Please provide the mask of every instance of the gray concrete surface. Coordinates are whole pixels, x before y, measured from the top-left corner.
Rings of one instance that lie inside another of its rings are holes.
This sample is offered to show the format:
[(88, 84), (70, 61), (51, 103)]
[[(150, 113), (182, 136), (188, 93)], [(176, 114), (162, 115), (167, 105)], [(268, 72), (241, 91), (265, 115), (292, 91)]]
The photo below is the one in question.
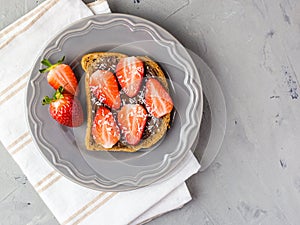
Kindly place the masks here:
[(49, 210), (42, 201), (18, 166), (11, 157), (1, 144), (0, 149), (0, 177), (1, 181), (0, 192), (0, 225), (8, 225), (29, 224), (27, 225), (44, 224), (54, 225), (58, 224), (56, 220)]
[[(167, 0), (129, 0), (125, 1), (109, 0), (112, 11), (127, 13), (140, 16), (157, 23), (171, 32), (187, 47), (199, 54), (212, 69), (220, 83), (224, 93), (228, 112), (226, 135), (219, 155), (211, 167), (207, 170), (192, 177), (187, 183), (194, 199), (182, 209), (174, 211), (151, 222), (148, 224), (190, 224), (251, 225), (255, 224), (270, 225), (296, 225), (300, 223), (300, 155), (299, 146), (300, 120), (299, 116), (300, 106), (299, 92), (300, 52), (300, 2), (296, 0)], [(2, 183), (0, 187), (0, 224), (58, 224), (27, 182), (21, 172), (3, 148), (0, 149), (0, 160), (1, 168), (0, 175)], [(22, 1), (8, 1), (0, 0), (0, 29), (40, 2), (32, 0)]]

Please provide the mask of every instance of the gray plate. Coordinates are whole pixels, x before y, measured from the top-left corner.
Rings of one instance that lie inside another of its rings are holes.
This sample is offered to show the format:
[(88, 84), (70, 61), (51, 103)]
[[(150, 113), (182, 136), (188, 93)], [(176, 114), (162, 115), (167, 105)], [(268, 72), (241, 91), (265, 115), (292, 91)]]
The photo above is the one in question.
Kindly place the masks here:
[[(191, 58), (183, 46), (169, 33), (154, 23), (138, 17), (122, 14), (105, 14), (85, 18), (71, 25), (62, 31), (48, 43), (37, 60), (33, 68), (28, 85), (26, 102), (29, 126), (34, 140), (43, 155), (60, 173), (74, 182), (93, 189), (107, 191), (122, 191), (135, 189), (162, 180), (180, 163), (195, 141), (201, 123), (203, 103), (201, 83), (198, 72)], [(66, 63), (71, 65), (75, 73), (80, 80), (79, 85), (81, 89), (80, 99), (85, 109), (84, 78), (85, 74), (80, 65), (81, 56), (94, 51), (105, 51), (120, 52), (130, 55), (147, 55), (159, 63), (169, 78), (170, 90), (174, 103), (175, 111), (171, 128), (160, 142), (150, 149), (143, 149), (135, 153), (90, 152), (85, 149), (84, 139), (86, 124), (76, 129), (61, 126), (50, 117), (47, 107), (40, 105), (44, 95), (52, 95), (54, 91), (49, 85), (45, 75), (41, 75), (38, 71), (41, 67), (40, 61), (45, 57), (53, 62), (66, 55)]]

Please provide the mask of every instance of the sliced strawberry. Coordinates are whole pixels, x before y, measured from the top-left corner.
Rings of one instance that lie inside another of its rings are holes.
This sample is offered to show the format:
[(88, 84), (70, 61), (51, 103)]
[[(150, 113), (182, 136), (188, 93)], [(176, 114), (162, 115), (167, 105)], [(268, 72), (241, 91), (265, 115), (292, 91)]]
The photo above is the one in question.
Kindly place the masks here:
[(145, 98), (145, 103), (147, 111), (152, 115), (157, 118), (159, 118), (171, 112), (173, 108), (173, 102), (170, 96), (163, 86), (162, 86), (160, 82), (154, 78), (149, 78), (146, 83)]
[(99, 100), (101, 102), (105, 104), (111, 108), (116, 109), (120, 108), (121, 103), (120, 92), (119, 94), (118, 84), (115, 77), (112, 72), (103, 70), (98, 70), (92, 74), (90, 78), (89, 83), (90, 89), (93, 93)]
[(125, 104), (118, 113), (118, 123), (121, 129), (122, 134), (124, 135), (126, 140), (129, 144), (134, 145), (138, 144), (141, 139), (144, 129), (146, 125), (147, 115), (147, 113), (143, 106), (142, 106), (138, 104)]
[(41, 73), (48, 72), (49, 72), (47, 76), (48, 83), (56, 90), (61, 86), (65, 89), (64, 90), (73, 95), (75, 95), (78, 85), (78, 83), (74, 73), (69, 65), (63, 64), (62, 63), (65, 57), (61, 58), (56, 64), (52, 64), (49, 60), (45, 59), (41, 62), (44, 65), (48, 67), (40, 70)]
[(50, 104), (49, 111), (51, 116), (59, 123), (66, 126), (73, 127), (77, 127), (83, 124), (83, 112), (82, 107), (80, 102), (77, 98), (70, 94), (63, 94), (63, 89), (64, 88), (60, 87), (59, 88), (55, 93), (52, 99), (47, 96), (44, 98), (42, 103), (43, 105), (48, 104)]
[(144, 66), (142, 61), (137, 58), (132, 56), (133, 57), (122, 58), (117, 65), (116, 70), (116, 75), (118, 79), (118, 81), (125, 93), (130, 97), (134, 97), (139, 92), (144, 75)]
[(118, 142), (120, 138), (120, 131), (118, 126), (113, 116), (113, 115), (108, 108), (102, 106), (97, 110), (93, 123), (92, 128), (92, 132), (93, 138), (96, 143), (100, 144), (105, 148), (110, 148)]

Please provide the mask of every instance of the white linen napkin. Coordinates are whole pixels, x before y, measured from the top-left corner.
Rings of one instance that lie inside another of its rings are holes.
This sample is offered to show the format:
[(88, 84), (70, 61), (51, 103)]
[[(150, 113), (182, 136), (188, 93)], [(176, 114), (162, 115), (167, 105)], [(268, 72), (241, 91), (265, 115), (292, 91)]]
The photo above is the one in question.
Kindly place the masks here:
[(106, 1), (97, 1), (86, 6), (81, 0), (48, 0), (0, 32), (0, 140), (17, 163), (53, 214), (61, 224), (138, 224), (149, 220), (173, 209), (180, 207), (192, 199), (184, 181), (199, 170), (200, 165), (190, 151), (181, 164), (173, 171), (174, 175), (166, 181), (133, 191), (123, 192), (102, 192), (89, 189), (76, 184), (63, 177), (46, 162), (33, 142), (25, 119), (25, 104), (26, 86), (28, 81), (30, 70), (42, 48), (53, 35), (70, 23), (93, 14), (106, 13), (111, 12)]

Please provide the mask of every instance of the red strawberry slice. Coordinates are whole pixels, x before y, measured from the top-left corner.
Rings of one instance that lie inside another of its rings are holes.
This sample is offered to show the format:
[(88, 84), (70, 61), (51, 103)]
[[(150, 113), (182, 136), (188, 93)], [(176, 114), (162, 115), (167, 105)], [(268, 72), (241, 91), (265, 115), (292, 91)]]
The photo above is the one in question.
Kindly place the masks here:
[(126, 141), (131, 145), (135, 145), (139, 143), (141, 139), (144, 129), (146, 125), (147, 115), (147, 113), (143, 106), (142, 106), (138, 104), (125, 104), (118, 113), (118, 123), (121, 129), (122, 133), (125, 137)]
[(133, 57), (122, 58), (117, 65), (116, 70), (116, 74), (118, 81), (125, 93), (126, 94), (130, 97), (134, 97), (139, 92), (144, 74), (144, 66), (142, 61), (137, 58), (132, 56)]
[(119, 109), (121, 104), (121, 100), (117, 81), (115, 77), (112, 72), (103, 70), (98, 70), (92, 74), (90, 78), (89, 83), (90, 89), (97, 98), (101, 102), (105, 104), (109, 107), (115, 109)]
[(147, 111), (152, 115), (157, 118), (159, 118), (171, 112), (173, 108), (173, 102), (170, 96), (163, 86), (162, 86), (160, 82), (154, 78), (149, 78), (146, 83), (145, 98), (145, 103)]
[(105, 148), (110, 148), (112, 147), (119, 141), (120, 137), (120, 131), (118, 126), (113, 116), (112, 112), (107, 108), (102, 106), (97, 110), (93, 123), (92, 128), (92, 132), (93, 138), (96, 143), (100, 144)]
[(48, 104), (50, 104), (49, 111), (51, 116), (59, 123), (66, 126), (72, 127), (76, 127), (80, 126), (83, 122), (83, 112), (82, 107), (79, 100), (75, 97), (72, 95), (67, 93), (63, 95), (63, 89), (64, 88), (60, 87), (59, 88), (55, 93), (52, 99), (47, 96), (46, 95), (42, 103), (43, 105)]
[(41, 62), (44, 65), (48, 67), (40, 70), (41, 73), (48, 72), (49, 72), (47, 76), (48, 83), (56, 90), (61, 86), (65, 89), (64, 90), (73, 95), (75, 95), (77, 90), (78, 84), (76, 77), (70, 66), (62, 63), (65, 57), (61, 58), (56, 64), (52, 64), (49, 60), (45, 59)]

